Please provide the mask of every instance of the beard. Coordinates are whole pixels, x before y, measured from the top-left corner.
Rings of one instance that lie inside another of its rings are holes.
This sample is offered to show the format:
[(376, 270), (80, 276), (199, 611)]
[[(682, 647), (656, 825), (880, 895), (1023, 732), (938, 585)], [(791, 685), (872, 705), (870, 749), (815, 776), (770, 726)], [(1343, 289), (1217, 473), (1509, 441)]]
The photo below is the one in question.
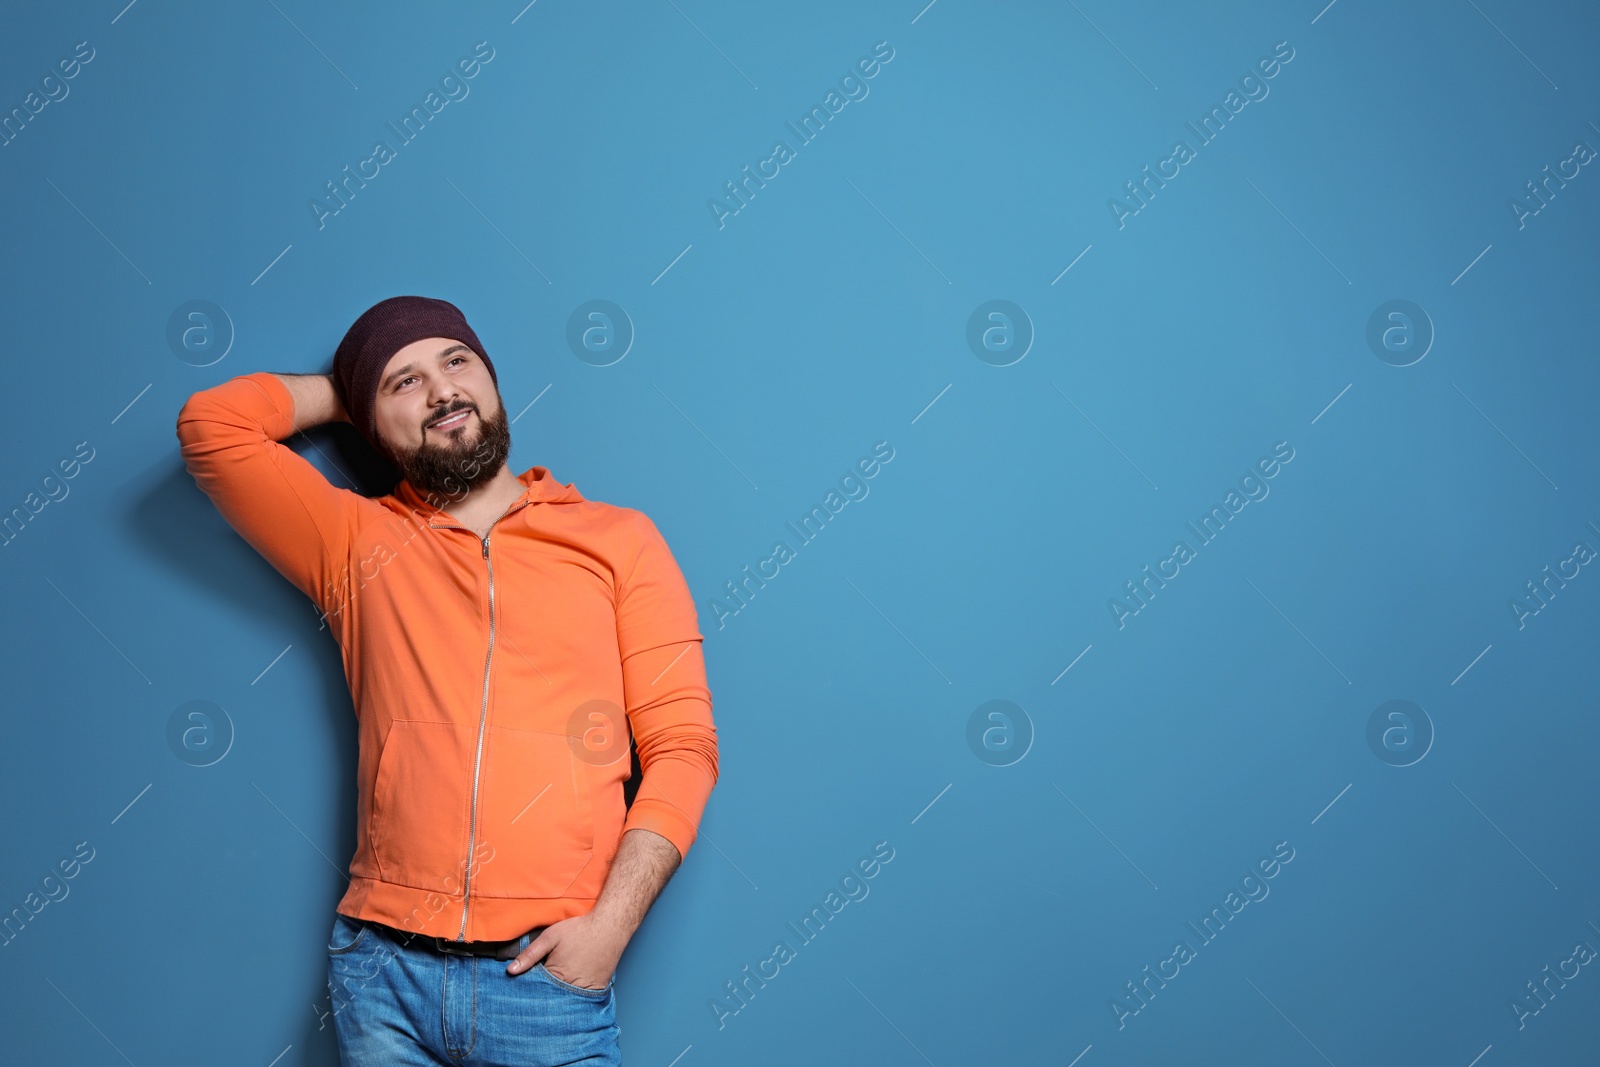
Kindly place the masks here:
[[(510, 447), (509, 426), (502, 403), (493, 417), (485, 419), (473, 408), (481, 430), (473, 439), (466, 428), (449, 431), (425, 431), (425, 443), (410, 451), (391, 450), (391, 456), (404, 479), (422, 494), (432, 497), (442, 496), (456, 502), (495, 477), (508, 458)], [(473, 415), (466, 420), (470, 426)]]

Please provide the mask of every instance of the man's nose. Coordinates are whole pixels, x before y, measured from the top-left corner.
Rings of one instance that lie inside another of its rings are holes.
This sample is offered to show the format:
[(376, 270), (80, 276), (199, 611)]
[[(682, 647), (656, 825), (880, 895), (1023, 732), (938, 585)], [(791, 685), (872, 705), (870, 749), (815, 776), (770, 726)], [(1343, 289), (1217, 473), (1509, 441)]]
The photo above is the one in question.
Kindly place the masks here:
[(461, 395), (458, 381), (441, 375), (433, 378), (430, 384), (430, 403), (441, 411), (455, 405)]

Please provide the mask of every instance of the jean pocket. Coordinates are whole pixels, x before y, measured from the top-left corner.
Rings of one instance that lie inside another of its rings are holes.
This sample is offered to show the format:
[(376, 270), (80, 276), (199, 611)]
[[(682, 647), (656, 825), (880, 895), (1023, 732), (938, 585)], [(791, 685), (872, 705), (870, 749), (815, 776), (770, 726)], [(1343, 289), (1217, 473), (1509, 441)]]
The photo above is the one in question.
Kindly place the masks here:
[(550, 971), (543, 961), (535, 963), (535, 968), (552, 983), (561, 988), (597, 1000), (604, 999), (610, 994), (614, 980), (609, 980), (605, 988), (595, 989), (575, 985), (559, 978)]
[(327, 951), (331, 955), (339, 955), (348, 953), (356, 949), (367, 936), (367, 926), (363, 921), (349, 917), (340, 912), (336, 912), (333, 926), (329, 936)]

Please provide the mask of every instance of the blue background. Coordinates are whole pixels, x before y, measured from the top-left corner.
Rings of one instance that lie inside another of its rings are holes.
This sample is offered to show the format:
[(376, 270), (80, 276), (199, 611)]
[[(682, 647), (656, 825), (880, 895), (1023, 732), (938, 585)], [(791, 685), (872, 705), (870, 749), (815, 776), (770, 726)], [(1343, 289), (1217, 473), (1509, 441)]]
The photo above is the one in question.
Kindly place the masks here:
[[(115, 2), (14, 12), (0, 47), (0, 111), (13, 109), (84, 39), (95, 56), (0, 152), (9, 383), (0, 509), (18, 508), (84, 440), (95, 456), (0, 552), (7, 617), (2, 912), (18, 908), (81, 840), (95, 857), (0, 950), (0, 1043), (13, 1063), (334, 1063), (323, 950), (354, 842), (354, 722), (336, 648), (310, 605), (229, 530), (180, 464), (173, 423), (188, 394), (251, 370), (320, 372), (359, 311), (398, 292), (444, 297), (462, 306), (495, 362), (513, 426), (515, 470), (540, 463), (590, 497), (645, 510), (665, 534), (697, 600), (720, 740), (721, 774), (694, 847), (624, 956), (616, 987), (626, 1062), (641, 1064), (1519, 1064), (1580, 1062), (1600, 1037), (1600, 975), (1589, 965), (1520, 1026), (1514, 1000), (1600, 931), (1595, 772), (1600, 580), (1586, 566), (1521, 626), (1510, 601), (1600, 532), (1593, 300), (1600, 178), (1588, 164), (1520, 227), (1510, 200), (1600, 134), (1594, 10), (1552, 2), (1143, 4), (814, 3), (762, 9), (723, 1), (340, 4)], [(495, 51), (469, 88), (321, 227), (310, 204), (481, 40)], [(868, 87), (720, 228), (709, 203), (882, 40), (895, 51)], [(1295, 455), (1226, 529), (1120, 628), (1109, 605), (1281, 440)], [(735, 616), (718, 621), (712, 603), (880, 440), (895, 458)], [(793, 961), (721, 1024), (712, 1004), (881, 840), (895, 856)], [(568, 316), (595, 298), (621, 306), (636, 335), (625, 359), (597, 368), (566, 343)], [(224, 759), (195, 768), (168, 746), (167, 721), (191, 699), (219, 704), (234, 734)], [(1421, 361), (1394, 367), (1366, 342), (1368, 318), (1396, 298), (1421, 306), (1435, 336)], [(1027, 355), (996, 367), (967, 344), (968, 318), (991, 299), (1021, 307)], [(1281, 841), (1295, 855), (1210, 945), (1189, 930)], [(1295, 54), (1210, 145), (1188, 131), (1282, 40)], [(1414, 701), (1434, 738), (1420, 762), (1367, 742), (1369, 718), (1388, 700)], [(1182, 137), (1197, 156), (1119, 228), (1108, 202)], [(1133, 1015), (1112, 1006), (1182, 938), (1197, 956)], [(168, 321), (194, 299), (219, 305), (210, 350), (169, 344)], [(350, 455), (319, 430), (293, 444), (339, 484), (353, 484)], [(1020, 707), (985, 746), (967, 740), (974, 711), (993, 699)]]

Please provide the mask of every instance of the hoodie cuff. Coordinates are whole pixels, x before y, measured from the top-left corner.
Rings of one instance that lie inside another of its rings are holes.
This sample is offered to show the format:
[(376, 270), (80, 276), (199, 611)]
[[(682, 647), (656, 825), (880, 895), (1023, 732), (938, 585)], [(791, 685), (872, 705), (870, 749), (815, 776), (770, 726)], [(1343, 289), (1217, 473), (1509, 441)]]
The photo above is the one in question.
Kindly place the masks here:
[(636, 798), (624, 821), (623, 834), (632, 829), (646, 829), (665, 837), (678, 849), (681, 864), (697, 835), (697, 827), (681, 812), (665, 801), (644, 797)]

